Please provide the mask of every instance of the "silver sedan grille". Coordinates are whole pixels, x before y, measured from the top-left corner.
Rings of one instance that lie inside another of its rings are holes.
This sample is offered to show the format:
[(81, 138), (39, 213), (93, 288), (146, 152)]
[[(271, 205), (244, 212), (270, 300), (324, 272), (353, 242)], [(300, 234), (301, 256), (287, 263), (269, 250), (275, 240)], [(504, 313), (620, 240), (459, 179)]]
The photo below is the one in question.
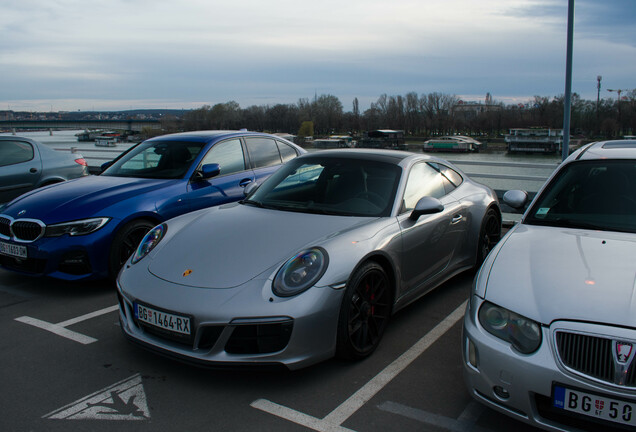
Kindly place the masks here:
[(561, 362), (568, 368), (587, 377), (623, 387), (636, 388), (636, 362), (623, 366), (616, 361), (613, 351), (616, 341), (610, 338), (562, 331), (556, 331), (556, 346)]

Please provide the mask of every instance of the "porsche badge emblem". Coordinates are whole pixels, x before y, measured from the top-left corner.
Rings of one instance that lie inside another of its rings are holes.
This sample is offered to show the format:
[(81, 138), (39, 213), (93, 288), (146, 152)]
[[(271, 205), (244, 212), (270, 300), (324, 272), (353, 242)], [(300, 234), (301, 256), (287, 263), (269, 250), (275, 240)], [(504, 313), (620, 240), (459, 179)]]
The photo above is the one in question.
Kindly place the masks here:
[(186, 269), (188, 270), (184, 271), (182, 276), (185, 277), (186, 277), (192, 274), (192, 270), (190, 269)]

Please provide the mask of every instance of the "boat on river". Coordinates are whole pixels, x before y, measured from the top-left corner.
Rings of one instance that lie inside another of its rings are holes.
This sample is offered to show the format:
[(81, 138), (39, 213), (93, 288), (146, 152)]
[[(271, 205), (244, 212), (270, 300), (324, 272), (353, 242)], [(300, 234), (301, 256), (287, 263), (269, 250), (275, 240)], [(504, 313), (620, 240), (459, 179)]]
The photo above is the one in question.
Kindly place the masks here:
[(510, 153), (544, 153), (549, 154), (556, 153), (561, 150), (563, 143), (563, 129), (537, 128), (512, 128), (509, 134), (505, 135), (505, 141), (507, 145), (507, 151)]
[(458, 135), (454, 135), (452, 136), (442, 136), (430, 139), (424, 142), (422, 148), (423, 152), (478, 152), (482, 145), (482, 143), (470, 137)]

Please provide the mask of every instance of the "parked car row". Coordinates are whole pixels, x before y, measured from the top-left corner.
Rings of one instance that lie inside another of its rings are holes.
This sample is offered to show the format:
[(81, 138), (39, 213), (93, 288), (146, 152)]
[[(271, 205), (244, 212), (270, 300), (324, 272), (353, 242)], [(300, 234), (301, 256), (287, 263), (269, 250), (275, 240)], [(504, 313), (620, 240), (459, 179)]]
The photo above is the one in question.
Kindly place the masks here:
[(636, 247), (636, 140), (596, 142), (574, 152), (552, 175), (530, 204), (526, 191), (507, 191), (503, 200), (512, 207), (527, 208), (521, 221), (501, 239), (501, 212), (496, 194), (443, 159), (421, 154), (375, 149), (340, 149), (307, 153), (289, 142), (263, 133), (215, 131), (168, 135), (142, 142), (109, 164), (101, 175), (80, 178), (30, 192), (0, 207), (0, 266), (15, 272), (71, 280), (115, 276), (121, 326), (125, 337), (142, 347), (185, 362), (209, 366), (274, 365), (296, 370), (332, 357), (357, 360), (368, 357), (377, 348), (392, 315), (462, 271), (478, 269), (463, 324), (462, 345), (465, 385), (477, 401), (516, 419), (547, 430), (622, 430), (636, 427), (636, 273), (633, 263)]

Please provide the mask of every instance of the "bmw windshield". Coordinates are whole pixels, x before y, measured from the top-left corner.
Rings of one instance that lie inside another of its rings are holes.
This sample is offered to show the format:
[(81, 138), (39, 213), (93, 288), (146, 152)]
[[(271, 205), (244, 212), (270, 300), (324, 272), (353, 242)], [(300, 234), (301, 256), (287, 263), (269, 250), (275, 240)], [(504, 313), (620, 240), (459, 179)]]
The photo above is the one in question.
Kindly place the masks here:
[(539, 196), (525, 218), (524, 223), (539, 225), (636, 233), (636, 160), (602, 160), (572, 162), (563, 168)]
[(204, 144), (196, 142), (162, 141), (147, 141), (136, 146), (124, 154), (105, 170), (101, 175), (106, 176), (163, 179), (178, 179), (184, 176), (201, 150)]
[(243, 201), (244, 204), (286, 211), (348, 216), (365, 216), (374, 217), (390, 215), (400, 177), (401, 169), (396, 165), (383, 162), (346, 158), (327, 158), (315, 157), (298, 159), (287, 163), (247, 199)]

